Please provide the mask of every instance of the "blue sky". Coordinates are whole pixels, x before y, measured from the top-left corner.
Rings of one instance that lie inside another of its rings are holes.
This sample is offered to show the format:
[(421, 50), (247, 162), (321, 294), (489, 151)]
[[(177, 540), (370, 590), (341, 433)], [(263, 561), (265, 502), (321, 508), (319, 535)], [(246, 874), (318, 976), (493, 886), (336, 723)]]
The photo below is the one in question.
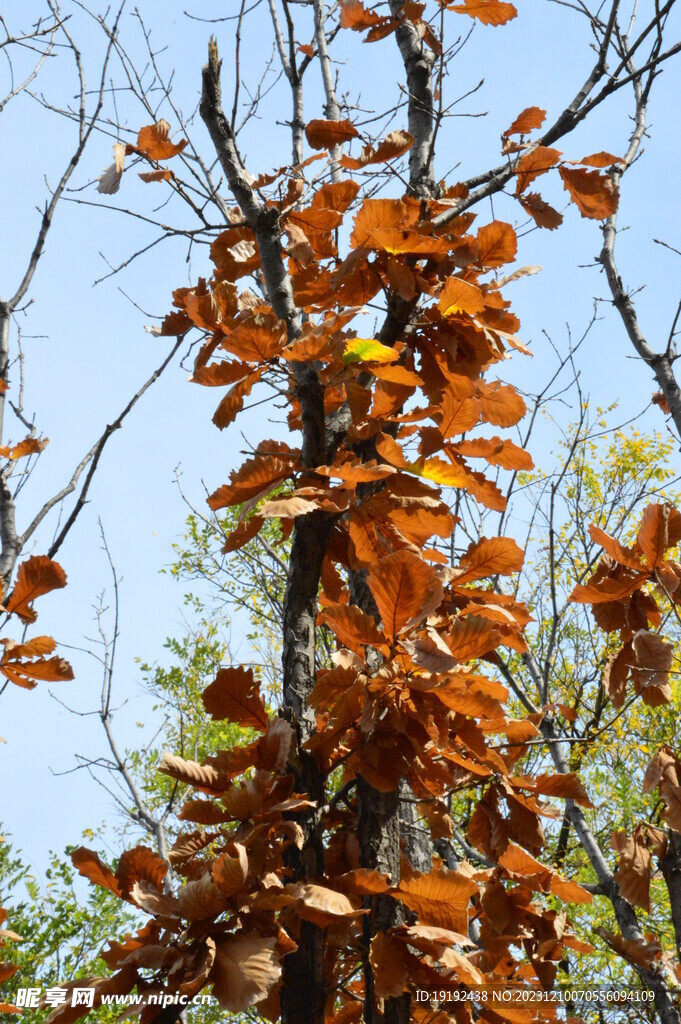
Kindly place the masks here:
[[(206, 250), (194, 250), (189, 263), (184, 241), (166, 242), (119, 275), (93, 287), (108, 268), (154, 238), (146, 226), (110, 209), (120, 205), (148, 214), (165, 199), (164, 186), (144, 186), (133, 173), (125, 176), (120, 196), (100, 197), (91, 183), (111, 160), (111, 138), (94, 138), (72, 182), (73, 195), (107, 208), (64, 203), (59, 209), (31, 294), (34, 301), (21, 325), (26, 337), (26, 404), (51, 442), (20, 499), (20, 526), (40, 502), (61, 486), (74, 464), (163, 357), (168, 343), (143, 331), (150, 320), (119, 289), (149, 314), (160, 315), (169, 309), (171, 288), (194, 282), (209, 269)], [(198, 506), (238, 462), (242, 431), (252, 441), (281, 432), (280, 424), (265, 425), (262, 406), (221, 434), (210, 424), (217, 394), (187, 383), (187, 372), (174, 365), (108, 445), (86, 510), (58, 556), (69, 577), (68, 589), (40, 600), (38, 628), (77, 648), (94, 632), (92, 605), (101, 589), (109, 587), (106, 561), (100, 549), (97, 520), (100, 516), (123, 584), (117, 694), (124, 706), (116, 720), (124, 743), (138, 741), (137, 720), (152, 726), (134, 658), (163, 660), (162, 640), (183, 629), (182, 590), (166, 575), (160, 575), (187, 514), (173, 476), (179, 468), (185, 493)], [(478, 92), (455, 108), (462, 114), (488, 113), (486, 117), (455, 117), (446, 123), (439, 142), (436, 173), (460, 164), (451, 182), (498, 163), (500, 134), (526, 105), (546, 107), (550, 122), (580, 86), (594, 61), (584, 23), (573, 11), (545, 0), (517, 0), (520, 18), (503, 29), (477, 28), (453, 67), (447, 90), (451, 99), (485, 80)], [(29, 693), (9, 687), (0, 701), (0, 764), (5, 780), (0, 818), (38, 872), (44, 867), (48, 848), (59, 849), (114, 813), (109, 798), (83, 773), (55, 777), (51, 772), (72, 768), (74, 751), (95, 757), (103, 747), (94, 719), (74, 718), (50, 699), (46, 686)], [(646, 286), (636, 299), (642, 325), (653, 344), (664, 344), (678, 300), (678, 256), (653, 243), (655, 237), (678, 247), (680, 223), (675, 183), (681, 156), (677, 111), (681, 85), (681, 64), (671, 64), (655, 84), (650, 112), (651, 128), (643, 156), (625, 178), (619, 223), (630, 226), (618, 242), (619, 267), (628, 286)], [(558, 232), (533, 231), (520, 241), (518, 265), (541, 264), (543, 271), (508, 288), (534, 358), (515, 357), (503, 374), (530, 392), (545, 383), (555, 361), (543, 331), (564, 347), (567, 323), (578, 337), (591, 317), (594, 296), (605, 297), (605, 281), (591, 264), (602, 242), (598, 223), (582, 220), (572, 206)], [(54, 182), (73, 145), (74, 127), (23, 95), (3, 112), (5, 155), (0, 165), (0, 295), (11, 292), (33, 242), (46, 180)], [(647, 370), (636, 360), (615, 314), (606, 304), (578, 360), (584, 390), (598, 406), (619, 401), (622, 420), (644, 408), (655, 389)], [(187, 115), (196, 107), (210, 26), (185, 17), (188, 2), (140, 0), (139, 6), (167, 74), (174, 70), (174, 99)], [(336, 49), (340, 93), (363, 108), (381, 110), (397, 97), (403, 74), (393, 38), (366, 47), (354, 33), (341, 33)], [(280, 80), (243, 132), (241, 146), (255, 173), (287, 163), (290, 145), (287, 127), (276, 124), (288, 116), (288, 85)], [(599, 150), (624, 152), (632, 99), (625, 88), (560, 145), (570, 159)], [(272, 51), (272, 31), (265, 3), (246, 19), (241, 64), (247, 86), (253, 90)], [(101, 684), (96, 665), (87, 655), (71, 651), (77, 681), (60, 685), (59, 696), (76, 708), (94, 707)], [(66, 0), (73, 32), (79, 38), (93, 85), (101, 57), (103, 37), (97, 26)], [(72, 98), (75, 82), (67, 54), (46, 67), (39, 86), (47, 97)], [(232, 102), (234, 22), (214, 26), (224, 60), (225, 104)], [(120, 24), (123, 43), (139, 67), (145, 60), (138, 21), (126, 10)], [(322, 116), (323, 99), (316, 65), (306, 75), (306, 119)], [(135, 130), (148, 121), (123, 93), (117, 99), (122, 120)], [(234, 12), (236, 4), (209, 0), (197, 6), (205, 18)], [(514, 223), (518, 211), (510, 199), (496, 198), (493, 214)], [(540, 462), (555, 440), (548, 430), (534, 439), (533, 456)], [(34, 553), (46, 551), (55, 523), (53, 518), (35, 538)], [(37, 0), (25, 0), (19, 20), (25, 25), (43, 9)], [(557, 180), (541, 190), (560, 209), (566, 204)], [(197, 118), (192, 131), (205, 153), (210, 152), (208, 136)], [(645, 422), (662, 429), (662, 415), (654, 409)], [(120, 64), (113, 63), (110, 76), (120, 82)], [(491, 216), (490, 208), (477, 211), (482, 222)], [(670, 40), (678, 37), (679, 25), (670, 25)], [(160, 110), (176, 129), (172, 112)], [(400, 113), (394, 127), (406, 127)]]

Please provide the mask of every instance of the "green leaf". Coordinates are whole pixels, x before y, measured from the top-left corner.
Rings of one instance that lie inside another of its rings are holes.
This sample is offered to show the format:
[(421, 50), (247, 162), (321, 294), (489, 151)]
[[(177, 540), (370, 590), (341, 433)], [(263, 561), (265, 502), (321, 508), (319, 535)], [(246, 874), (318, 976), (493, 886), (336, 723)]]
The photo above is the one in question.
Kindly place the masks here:
[(345, 365), (358, 362), (372, 362), (385, 364), (395, 362), (399, 357), (399, 353), (392, 348), (385, 346), (375, 339), (354, 338), (347, 343), (343, 359)]

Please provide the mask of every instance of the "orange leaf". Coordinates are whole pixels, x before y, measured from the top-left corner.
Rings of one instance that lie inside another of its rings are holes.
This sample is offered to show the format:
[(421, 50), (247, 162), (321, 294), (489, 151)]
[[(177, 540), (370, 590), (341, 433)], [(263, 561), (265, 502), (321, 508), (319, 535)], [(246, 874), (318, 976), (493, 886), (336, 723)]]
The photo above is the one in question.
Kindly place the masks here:
[(458, 585), (463, 582), (468, 582), (489, 576), (500, 574), (505, 576), (521, 570), (524, 559), (524, 552), (513, 539), (503, 537), (483, 538), (472, 544), (461, 558), (461, 566), (463, 574), (455, 578), (454, 582)]
[(13, 460), (23, 457), (41, 452), (49, 443), (49, 439), (43, 438), (28, 437), (15, 445), (4, 446), (0, 447), (0, 456)]
[(371, 247), (373, 231), (377, 229), (399, 229), (403, 230), (414, 225), (419, 217), (418, 210), (410, 206), (405, 207), (404, 203), (399, 200), (387, 199), (366, 199), (362, 204), (355, 218), (350, 242), (353, 247)]
[(527, 451), (508, 440), (502, 440), (496, 436), (488, 439), (481, 438), (460, 442), (453, 448), (462, 455), (472, 457), (482, 457), (491, 465), (512, 470), (531, 470), (534, 466), (533, 460)]
[(455, 277), (449, 277), (446, 282), (439, 298), (438, 309), (443, 316), (449, 316), (461, 312), (472, 314), (481, 312), (485, 304), (481, 290), (476, 286)]
[(37, 598), (55, 589), (66, 587), (66, 574), (60, 565), (45, 556), (31, 556), (19, 566), (14, 588), (5, 605), (7, 611), (16, 614), (25, 622), (34, 622), (38, 614), (29, 605)]
[(380, 931), (371, 939), (369, 958), (375, 982), (375, 994), (380, 999), (399, 997), (410, 988), (408, 967), (406, 961), (406, 951), (404, 945), (385, 933)]
[(370, 28), (380, 23), (383, 19), (373, 11), (366, 9), (360, 0), (341, 0), (340, 15), (340, 24), (342, 28), (348, 28), (358, 31), (362, 31), (367, 28)]
[(594, 807), (587, 794), (583, 784), (579, 776), (573, 773), (548, 775), (540, 774), (534, 780), (533, 791), (542, 795), (553, 796), (572, 800), (586, 807)]
[(253, 670), (239, 666), (219, 670), (215, 679), (203, 692), (202, 699), (205, 709), (215, 721), (227, 719), (235, 724), (256, 729), (262, 732), (266, 730), (269, 718), (264, 701), (259, 692), (259, 682), (253, 678)]
[(116, 874), (122, 897), (128, 898), (136, 882), (144, 881), (149, 883), (162, 893), (164, 886), (164, 882), (168, 869), (168, 864), (150, 849), (141, 846), (133, 849), (124, 851), (120, 858)]
[(560, 226), (563, 220), (563, 216), (548, 203), (544, 201), (539, 193), (529, 193), (521, 197), (520, 195), (519, 200), (523, 208), (534, 220), (538, 227), (553, 230)]
[(117, 896), (121, 896), (121, 889), (119, 881), (109, 867), (102, 862), (97, 854), (83, 847), (79, 847), (71, 853), (71, 859), (79, 874), (87, 878), (96, 885), (108, 889)]
[(264, 520), (262, 516), (258, 515), (253, 515), (248, 519), (243, 521), (228, 535), (222, 548), (223, 553), (227, 553), (238, 550), (253, 539), (259, 532), (262, 527)]
[(508, 871), (517, 875), (528, 876), (537, 874), (551, 876), (551, 869), (542, 864), (534, 858), (519, 846), (510, 842), (508, 846), (497, 862)]
[(169, 159), (180, 153), (187, 146), (188, 142), (185, 138), (176, 144), (169, 141), (170, 126), (167, 121), (161, 120), (155, 124), (143, 127), (138, 134), (137, 149), (150, 159), (156, 161)]
[(362, 152), (359, 158), (355, 158), (345, 155), (341, 156), (339, 163), (347, 169), (359, 169), (370, 164), (374, 164), (388, 161), (402, 155), (412, 147), (414, 139), (408, 132), (401, 130), (394, 130), (388, 134), (384, 140), (376, 147), (370, 145), (363, 147)]
[(213, 416), (212, 422), (221, 430), (233, 422), (237, 415), (242, 411), (245, 399), (249, 396), (254, 386), (261, 378), (263, 370), (259, 369), (233, 386), (222, 399)]
[(517, 252), (517, 240), (515, 231), (510, 224), (499, 221), (495, 221), (480, 228), (477, 234), (479, 253), (479, 262), (486, 268), (497, 268), (514, 260)]
[(600, 604), (619, 600), (630, 595), (642, 585), (648, 578), (647, 574), (635, 574), (631, 573), (620, 579), (615, 579), (607, 577), (584, 585), (577, 585), (570, 596), (570, 600), (577, 603), (594, 604)]
[(434, 870), (427, 874), (415, 873), (409, 878), (401, 881), (390, 895), (401, 901), (418, 915), (419, 924), (430, 925), (465, 934), (467, 930), (467, 915), (466, 908), (471, 897), (478, 892), (478, 886), (474, 881), (454, 871), (440, 871)]
[(245, 502), (261, 493), (265, 493), (289, 474), (291, 470), (290, 463), (273, 456), (257, 456), (245, 463), (236, 471), (231, 474), (231, 481), (229, 485), (224, 485), (211, 495), (207, 503), (213, 511)]
[(621, 162), (621, 158), (615, 156), (610, 153), (603, 151), (582, 158), (578, 163), (596, 168), (602, 168), (611, 166), (613, 164)]
[(464, 7), (448, 4), (447, 8), (455, 13), (466, 14), (473, 18), (478, 19), (481, 23), (494, 27), (503, 25), (518, 16), (514, 5), (503, 0), (463, 0)]
[(515, 425), (525, 415), (526, 409), (525, 402), (513, 386), (494, 382), (490, 384), (480, 381), (478, 396), (483, 420), (493, 425), (506, 428)]
[(559, 171), (564, 184), (564, 188), (569, 192), (571, 200), (578, 208), (583, 217), (588, 218), (602, 220), (612, 215), (617, 209), (619, 194), (617, 186), (607, 174), (601, 174), (596, 171), (588, 171), (562, 166)]
[(360, 189), (359, 183), (349, 179), (327, 183), (323, 185), (315, 192), (310, 205), (312, 209), (330, 209), (342, 214), (346, 211), (356, 197)]
[(318, 621), (328, 625), (342, 645), (348, 647), (356, 653), (361, 646), (371, 646), (384, 650), (387, 654), (386, 638), (372, 618), (353, 605), (334, 604), (323, 608), (319, 615)]
[(48, 659), (40, 659), (32, 661), (18, 661), (11, 658), (4, 659), (0, 663), (0, 672), (14, 684), (24, 688), (31, 689), (35, 687), (36, 680), (51, 682), (69, 681), (74, 678), (72, 666), (65, 659), (58, 657)]
[(434, 570), (418, 556), (404, 549), (383, 558), (370, 570), (367, 583), (376, 603), (384, 629), (390, 639), (394, 640), (400, 632), (424, 619), (436, 609), (442, 600), (442, 585)]
[(525, 154), (516, 164), (515, 171), (517, 176), (516, 195), (524, 192), (528, 185), (537, 178), (546, 173), (557, 164), (562, 153), (556, 149), (542, 146), (538, 146)]
[(643, 552), (649, 567), (653, 568), (659, 565), (664, 559), (667, 550), (677, 545), (681, 539), (681, 513), (668, 503), (662, 504), (657, 503), (648, 505), (644, 510), (638, 535), (637, 542)]
[(165, 168), (149, 172), (139, 173), (139, 177), (146, 183), (166, 181), (176, 178), (174, 173), (171, 169)]
[(314, 149), (330, 149), (358, 136), (358, 131), (349, 119), (339, 120), (314, 119), (307, 124), (305, 131), (308, 144)]
[(222, 386), (232, 384), (242, 379), (252, 372), (252, 368), (247, 362), (233, 361), (222, 361), (196, 366), (189, 382), (211, 387)]
[(526, 134), (533, 130), (541, 127), (546, 117), (546, 110), (535, 106), (531, 106), (523, 110), (516, 118), (508, 129), (502, 135), (506, 138), (515, 134), (522, 135)]
[(621, 565), (638, 570), (645, 570), (645, 567), (639, 556), (630, 548), (624, 547), (619, 541), (605, 533), (603, 530), (591, 523), (589, 529), (589, 533), (593, 541), (601, 546), (607, 553), (611, 557)]

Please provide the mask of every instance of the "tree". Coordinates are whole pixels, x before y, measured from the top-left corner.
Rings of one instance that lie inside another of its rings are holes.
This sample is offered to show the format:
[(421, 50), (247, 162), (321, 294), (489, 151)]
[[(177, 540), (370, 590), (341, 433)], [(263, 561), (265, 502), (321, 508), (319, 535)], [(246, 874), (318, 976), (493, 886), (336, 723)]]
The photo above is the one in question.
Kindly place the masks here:
[[(606, 708), (669, 703), (673, 648), (661, 632), (675, 612), (680, 573), (670, 554), (681, 538), (681, 514), (668, 502), (650, 502), (633, 528), (630, 508), (615, 506), (616, 531), (594, 524), (584, 553), (558, 538), (574, 575), (568, 584), (556, 548), (557, 501), (577, 445), (548, 489), (548, 612), (532, 645), (524, 635), (531, 614), (510, 579), (523, 568), (524, 551), (512, 537), (475, 535), (463, 547), (453, 530), (475, 503), (488, 513), (504, 513), (508, 498), (472, 459), (519, 474), (533, 468), (528, 450), (505, 437), (467, 436), (482, 425), (506, 431), (522, 420), (527, 406), (517, 389), (491, 376), (509, 350), (526, 351), (503, 289), (520, 273), (497, 276), (517, 255), (517, 232), (505, 219), (473, 227), (472, 208), (503, 191), (540, 227), (557, 229), (563, 217), (529, 186), (555, 172), (583, 218), (606, 222), (605, 270), (622, 176), (646, 128), (641, 119), (656, 73), (681, 47), (663, 43), (673, 0), (626, 24), (616, 1), (589, 17), (597, 56), (587, 82), (546, 130), (544, 109), (525, 108), (502, 135), (503, 163), (462, 182), (436, 181), (433, 154), (446, 126), (445, 78), (457, 48), (444, 33), (462, 17), (496, 28), (516, 17), (514, 5), (496, 0), (468, 0), (447, 6), (389, 2), (385, 15), (346, 0), (333, 16), (316, 0), (296, 11), (270, 3), (282, 71), (292, 88), (292, 164), (254, 178), (237, 145), (236, 118), (223, 111), (217, 43), (211, 40), (199, 107), (232, 200), (210, 195), (225, 221), (211, 246), (212, 278), (174, 292), (175, 311), (162, 322), (161, 336), (182, 337), (196, 327), (204, 336), (192, 373), (196, 384), (227, 387), (213, 421), (227, 428), (262, 383), (285, 403), (288, 426), (301, 445), (260, 439), (243, 465), (208, 498), (212, 510), (241, 506), (240, 521), (224, 543), (236, 551), (274, 518), (290, 543), (282, 616), (283, 707), (270, 715), (252, 667), (222, 666), (203, 696), (208, 715), (256, 730), (259, 739), (197, 760), (166, 754), (160, 771), (204, 794), (183, 807), (182, 818), (206, 826), (179, 838), (168, 855), (178, 882), (169, 885), (169, 862), (139, 846), (122, 854), (115, 872), (83, 848), (73, 859), (81, 874), (151, 915), (150, 925), (120, 948), (110, 979), (93, 981), (96, 996), (143, 991), (146, 1020), (176, 1020), (183, 1004), (158, 1008), (158, 997), (192, 997), (209, 984), (223, 1009), (237, 1014), (251, 1008), (283, 1022), (530, 1019), (495, 996), (508, 992), (517, 1002), (552, 988), (568, 951), (590, 952), (562, 908), (607, 900), (606, 943), (633, 969), (664, 1024), (678, 1023), (671, 955), (640, 923), (652, 853), (660, 858), (676, 925), (678, 759), (666, 746), (655, 753), (643, 785), (659, 794), (658, 818), (617, 839), (618, 870), (587, 815), (592, 801), (582, 778), (579, 749), (591, 736), (569, 731), (596, 683), (596, 734)], [(360, 136), (334, 78), (328, 46), (343, 32), (396, 42), (404, 65), (408, 131), (396, 126), (353, 156), (344, 147)], [(638, 120), (624, 160), (604, 151), (569, 161), (554, 145), (625, 86), (634, 90)], [(609, 654), (603, 673), (570, 690), (564, 668), (594, 626), (564, 610), (563, 587), (574, 603), (589, 606), (608, 640), (592, 640), (591, 651)], [(180, 175), (164, 165), (186, 147), (170, 141), (167, 121), (143, 126), (132, 149), (155, 166), (146, 178), (182, 191)], [(318, 59), (326, 97), (325, 118), (302, 120), (302, 75)], [(566, 801), (554, 863), (545, 851), (546, 796)], [(463, 862), (452, 815), (461, 800), (470, 807)], [(418, 1002), (418, 991), (458, 994), (436, 1011)], [(122, 179), (121, 149), (100, 184), (109, 193)], [(597, 881), (587, 888), (564, 870), (587, 862)], [(666, 403), (670, 350), (654, 366)], [(336, 639), (331, 658), (317, 640), (319, 623)], [(549, 1001), (537, 1001), (533, 1020), (556, 1019)], [(379, 313), (375, 327), (363, 327), (364, 306)], [(73, 1009), (56, 1009), (48, 1020), (74, 1019)], [(311, 44), (297, 43), (306, 13)], [(408, 154), (407, 193), (397, 160)], [(629, 528), (635, 536), (628, 547), (616, 535)], [(236, 283), (252, 275), (259, 293)], [(442, 487), (455, 489), (452, 505), (442, 499)], [(305, 160), (304, 137), (316, 155)]]

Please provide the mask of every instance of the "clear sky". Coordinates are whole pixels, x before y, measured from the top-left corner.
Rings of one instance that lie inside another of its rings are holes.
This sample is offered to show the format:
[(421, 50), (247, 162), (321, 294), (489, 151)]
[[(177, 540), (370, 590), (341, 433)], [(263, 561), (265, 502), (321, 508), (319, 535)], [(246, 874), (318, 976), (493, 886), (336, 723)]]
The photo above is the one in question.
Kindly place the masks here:
[[(167, 198), (163, 185), (144, 186), (133, 173), (124, 177), (120, 196), (103, 197), (94, 192), (94, 180), (111, 159), (111, 138), (95, 136), (74, 178), (70, 198), (103, 206), (61, 204), (32, 291), (34, 302), (21, 322), (26, 338), (26, 406), (51, 442), (19, 500), (20, 527), (42, 500), (63, 484), (73, 466), (162, 358), (168, 343), (143, 331), (152, 318), (170, 309), (170, 291), (209, 271), (207, 252), (174, 240), (153, 249), (120, 274), (94, 287), (93, 282), (155, 236), (147, 226), (112, 209), (123, 205), (148, 215)], [(70, 577), (68, 588), (40, 600), (38, 629), (78, 648), (94, 633), (92, 603), (109, 581), (96, 524), (100, 516), (123, 584), (117, 694), (124, 707), (115, 721), (125, 744), (139, 741), (138, 719), (153, 728), (134, 659), (163, 660), (163, 639), (182, 630), (182, 592), (168, 576), (160, 575), (187, 514), (174, 479), (178, 467), (186, 494), (198, 506), (240, 460), (243, 433), (252, 441), (281, 432), (280, 424), (266, 425), (262, 406), (222, 434), (210, 423), (217, 392), (187, 384), (187, 370), (174, 365), (148, 395), (106, 449), (88, 506), (58, 557)], [(545, 106), (551, 121), (575, 94), (594, 62), (585, 25), (573, 10), (546, 0), (515, 0), (521, 17), (502, 29), (478, 27), (454, 65), (446, 88), (451, 99), (484, 81), (480, 89), (454, 109), (463, 115), (447, 121), (440, 140), (436, 171), (454, 182), (498, 163), (500, 134), (526, 105)], [(31, 693), (10, 686), (0, 701), (0, 768), (3, 778), (0, 818), (39, 872), (49, 851), (79, 840), (82, 830), (114, 814), (110, 799), (84, 774), (52, 775), (72, 767), (74, 751), (95, 757), (103, 750), (96, 720), (69, 716), (41, 686)], [(681, 156), (678, 126), (681, 62), (668, 67), (654, 85), (646, 152), (625, 178), (619, 223), (631, 226), (618, 243), (620, 267), (627, 285), (645, 288), (636, 297), (641, 321), (653, 344), (663, 345), (678, 301), (679, 257), (652, 242), (656, 238), (680, 247), (677, 179)], [(578, 337), (591, 317), (594, 297), (606, 296), (605, 282), (591, 263), (602, 242), (598, 223), (581, 219), (572, 206), (558, 232), (532, 231), (520, 241), (518, 264), (542, 264), (543, 272), (508, 289), (534, 358), (515, 357), (504, 374), (531, 393), (547, 381), (554, 359), (543, 331), (564, 347), (567, 323)], [(0, 169), (0, 296), (13, 292), (35, 238), (39, 205), (73, 149), (74, 126), (23, 95), (2, 113), (4, 148)], [(186, 8), (206, 18), (235, 14), (236, 1), (138, 0), (163, 72), (173, 76), (173, 99), (188, 117), (197, 106), (208, 35), (215, 30), (224, 60), (225, 103), (232, 103), (234, 20), (210, 26), (187, 17)], [(602, 316), (578, 359), (584, 390), (601, 407), (619, 400), (622, 420), (644, 408), (655, 389), (647, 370), (637, 361), (611, 308), (603, 304)], [(365, 110), (381, 110), (397, 98), (404, 76), (393, 38), (365, 46), (354, 33), (342, 33), (335, 48), (341, 95)], [(274, 86), (240, 139), (251, 169), (257, 173), (288, 162), (289, 150), (287, 85), (271, 72), (265, 83)], [(560, 145), (569, 158), (597, 151), (624, 152), (632, 98), (624, 89)], [(246, 19), (242, 48), (243, 99), (256, 89), (265, 63), (275, 56), (267, 4), (261, 3)], [(90, 87), (94, 88), (103, 46), (102, 31), (77, 5), (65, 0), (64, 8), (84, 56)], [(59, 697), (84, 710), (96, 704), (101, 683), (96, 664), (86, 655), (71, 650), (77, 681), (59, 686)], [(51, 102), (71, 101), (76, 89), (68, 53), (49, 62), (37, 86)], [(139, 69), (147, 62), (139, 21), (129, 7), (121, 19), (121, 41)], [(324, 115), (318, 67), (307, 71), (306, 120)], [(117, 95), (120, 119), (135, 131), (148, 120), (124, 92)], [(40, 0), (24, 0), (11, 27), (25, 26), (44, 11)], [(493, 202), (496, 217), (516, 221), (517, 207), (502, 196)], [(35, 538), (34, 553), (45, 552), (56, 524), (53, 518)], [(171, 223), (187, 223), (184, 211), (170, 205), (157, 215)], [(556, 180), (541, 190), (560, 209), (565, 195)], [(554, 438), (536, 437), (532, 455), (540, 462)], [(197, 116), (192, 132), (207, 154), (211, 144)], [(663, 428), (661, 413), (654, 409), (645, 422)], [(121, 64), (114, 60), (109, 77), (122, 82)], [(172, 112), (162, 105), (158, 113), (177, 127)], [(400, 111), (394, 127), (407, 127)], [(679, 38), (678, 18), (669, 39)]]

